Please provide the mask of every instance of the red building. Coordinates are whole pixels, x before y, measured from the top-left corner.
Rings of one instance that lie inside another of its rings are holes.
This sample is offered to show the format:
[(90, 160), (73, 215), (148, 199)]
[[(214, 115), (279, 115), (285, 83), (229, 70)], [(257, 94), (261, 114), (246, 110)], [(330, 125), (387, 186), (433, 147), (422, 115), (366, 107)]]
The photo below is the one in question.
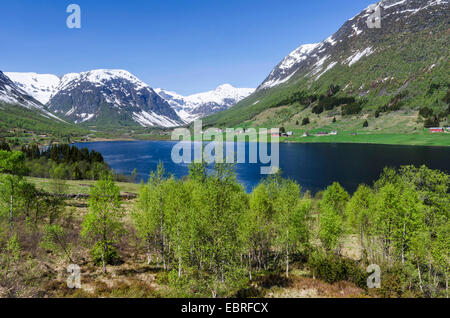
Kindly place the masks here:
[(444, 128), (430, 128), (430, 132), (433, 133), (442, 133), (444, 132)]

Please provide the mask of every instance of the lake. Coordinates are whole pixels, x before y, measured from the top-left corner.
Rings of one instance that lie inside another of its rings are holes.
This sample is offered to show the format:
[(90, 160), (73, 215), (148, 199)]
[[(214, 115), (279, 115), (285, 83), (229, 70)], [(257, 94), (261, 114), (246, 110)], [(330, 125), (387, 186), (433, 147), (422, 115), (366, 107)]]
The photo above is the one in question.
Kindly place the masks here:
[[(353, 144), (320, 144), (280, 143), (280, 166), (283, 172), (283, 176), (295, 180), (301, 185), (303, 190), (309, 190), (314, 193), (324, 189), (335, 181), (339, 182), (348, 192), (354, 192), (359, 184), (365, 183), (371, 185), (379, 176), (385, 166), (398, 167), (405, 165), (424, 165), (450, 173), (450, 147), (434, 147), (412, 146)], [(176, 164), (172, 162), (171, 151), (176, 142), (166, 141), (116, 141), (114, 142), (95, 142), (74, 144), (80, 148), (94, 149), (102, 154), (105, 160), (117, 173), (130, 174), (136, 168), (139, 174), (139, 179), (147, 180), (150, 172), (156, 169), (159, 161), (163, 162), (166, 170), (177, 178), (181, 178), (188, 174), (188, 164)], [(238, 180), (244, 185), (248, 192), (264, 178), (260, 173), (261, 163), (253, 164), (237, 164), (235, 168)], [(241, 143), (236, 147), (245, 147), (248, 151), (248, 144)]]

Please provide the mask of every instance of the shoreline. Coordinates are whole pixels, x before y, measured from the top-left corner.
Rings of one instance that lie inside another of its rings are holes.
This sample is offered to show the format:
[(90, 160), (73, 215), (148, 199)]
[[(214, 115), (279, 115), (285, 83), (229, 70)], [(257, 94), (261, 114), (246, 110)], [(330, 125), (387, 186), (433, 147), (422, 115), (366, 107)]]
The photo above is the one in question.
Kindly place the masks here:
[[(406, 134), (402, 135), (394, 135), (393, 137), (398, 139), (397, 141), (379, 140), (373, 140), (378, 139), (389, 138), (391, 134), (381, 134), (375, 135), (365, 135), (349, 136), (345, 135), (331, 136), (322, 136), (318, 137), (314, 136), (304, 137), (281, 137), (279, 142), (289, 144), (349, 144), (372, 145), (410, 146), (437, 147), (450, 147), (450, 136), (443, 135), (437, 138), (430, 139), (435, 136), (423, 135), (410, 135)], [(129, 142), (142, 141), (155, 141), (178, 142), (178, 141), (167, 138), (162, 139), (160, 138), (94, 138), (88, 141), (75, 141), (71, 144), (79, 144), (95, 142), (116, 142), (125, 141)], [(341, 140), (348, 138), (357, 138), (362, 140)], [(267, 141), (268, 143), (272, 142), (269, 137)], [(210, 140), (205, 140), (205, 142), (210, 142)], [(257, 142), (252, 140), (247, 142)], [(411, 138), (417, 139), (412, 141)], [(301, 138), (305, 140), (298, 140)]]

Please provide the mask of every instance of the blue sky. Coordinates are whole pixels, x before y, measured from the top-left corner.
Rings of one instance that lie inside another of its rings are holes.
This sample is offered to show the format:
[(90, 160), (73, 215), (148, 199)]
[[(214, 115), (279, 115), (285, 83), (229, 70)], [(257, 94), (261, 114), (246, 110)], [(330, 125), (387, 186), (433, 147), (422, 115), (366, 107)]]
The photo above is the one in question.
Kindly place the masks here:
[[(109, 0), (73, 0), (69, 1), (55, 0), (2, 0), (0, 22), (0, 71), (51, 73), (58, 75), (101, 68), (116, 68), (128, 70), (153, 87), (161, 87), (185, 94), (190, 94), (212, 89), (223, 83), (229, 83), (237, 87), (255, 87), (261, 83), (279, 61), (301, 44), (320, 42), (336, 31), (343, 23), (375, 1), (371, 0), (165, 0), (131, 0), (127, 1)], [(81, 6), (82, 13), (82, 28), (78, 30), (66, 28), (66, 7), (73, 2)]]

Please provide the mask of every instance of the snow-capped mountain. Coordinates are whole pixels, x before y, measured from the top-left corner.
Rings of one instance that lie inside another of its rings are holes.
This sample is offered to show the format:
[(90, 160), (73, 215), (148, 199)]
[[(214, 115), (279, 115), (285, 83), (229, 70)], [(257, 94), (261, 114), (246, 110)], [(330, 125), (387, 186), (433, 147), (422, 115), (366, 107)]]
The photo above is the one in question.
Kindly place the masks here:
[(109, 70), (101, 69), (79, 73), (71, 73), (63, 76), (47, 104), (50, 109), (78, 123), (89, 122), (101, 125), (129, 125), (138, 124), (145, 127), (150, 126), (175, 127), (183, 123), (172, 107), (149, 86), (127, 71), (123, 70)]
[[(308, 77), (315, 81), (339, 64), (351, 67), (361, 60), (371, 55), (378, 50), (383, 50), (384, 40), (397, 34), (406, 33), (417, 33), (428, 27), (442, 23), (448, 19), (449, 4), (448, 0), (384, 0), (370, 6), (357, 15), (346, 22), (336, 33), (319, 43), (302, 45), (291, 53), (278, 64), (260, 86), (257, 90), (263, 90), (278, 86), (285, 83), (294, 78)], [(381, 23), (380, 28), (374, 27), (377, 13), (379, 13)]]
[(47, 110), (42, 104), (16, 85), (10, 78), (0, 71), (0, 102), (8, 104), (17, 105), (22, 106), (28, 109), (38, 111), (41, 116), (58, 121), (65, 122)]
[(211, 91), (188, 96), (184, 96), (168, 90), (160, 89), (154, 89), (127, 71), (123, 70), (109, 70), (101, 69), (80, 73), (69, 73), (60, 78), (50, 74), (22, 73), (7, 73), (16, 85), (35, 99), (48, 106), (52, 111), (77, 123), (88, 122), (113, 125), (115, 120), (120, 124), (127, 124), (137, 123), (142, 126), (152, 126), (173, 127), (192, 122), (196, 119), (227, 109), (248, 96), (255, 91), (251, 88), (236, 88), (229, 84), (224, 84)]
[[(311, 114), (333, 119), (338, 113), (345, 117), (344, 110), (348, 105), (345, 101), (354, 100), (355, 117), (378, 118), (384, 113), (392, 113), (398, 122), (411, 120), (401, 112), (415, 111), (422, 107), (434, 108), (434, 113), (444, 119), (448, 110), (448, 75), (449, 63), (448, 54), (450, 10), (449, 0), (383, 0), (364, 9), (359, 13), (345, 22), (336, 32), (320, 43), (302, 45), (285, 57), (271, 72), (254, 93), (233, 107), (220, 113), (209, 116), (203, 119), (206, 125), (229, 127), (253, 120), (263, 124), (271, 125), (275, 122), (281, 126), (295, 125)], [(267, 119), (259, 114), (276, 107), (286, 107), (282, 110), (291, 115)]]
[(214, 90), (202, 93), (195, 94), (187, 96), (183, 96), (174, 92), (158, 88), (154, 90), (171, 105), (178, 115), (184, 122), (189, 123), (196, 119), (204, 117), (208, 115), (222, 111), (231, 107), (251, 94), (256, 90), (252, 88), (236, 88), (229, 84), (222, 84)]
[(56, 92), (56, 89), (60, 82), (60, 78), (58, 76), (51, 74), (23, 73), (13, 72), (5, 72), (5, 75), (9, 77), (15, 84), (29, 95), (33, 97), (41, 103), (45, 105)]

